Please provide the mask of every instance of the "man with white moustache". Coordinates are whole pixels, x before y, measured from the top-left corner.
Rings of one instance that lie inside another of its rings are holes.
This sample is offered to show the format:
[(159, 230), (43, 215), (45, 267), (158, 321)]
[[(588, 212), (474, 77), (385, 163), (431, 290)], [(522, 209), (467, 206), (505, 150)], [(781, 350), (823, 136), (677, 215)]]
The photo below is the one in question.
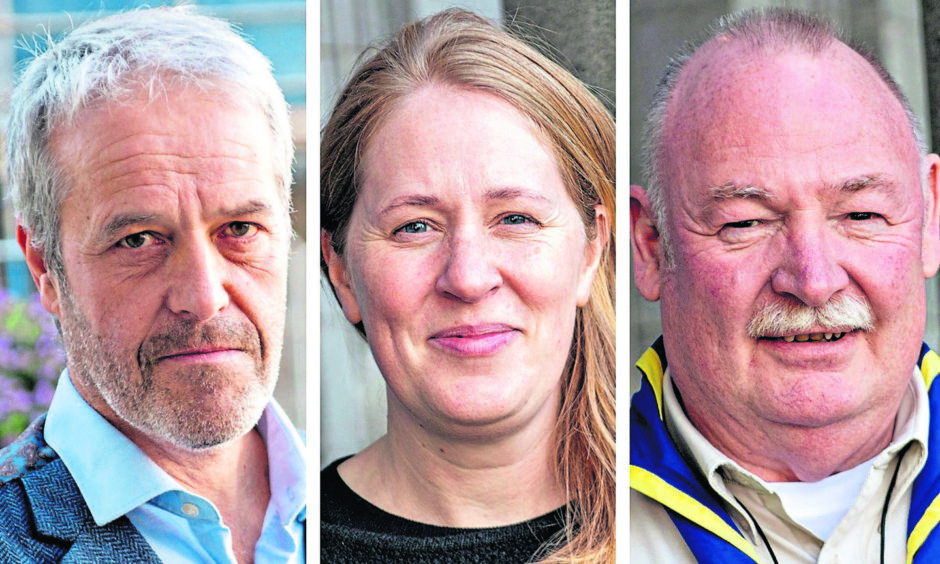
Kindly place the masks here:
[(660, 301), (664, 335), (636, 363), (644, 377), (631, 402), (631, 557), (633, 562), (934, 562), (940, 559), (940, 445), (934, 444), (940, 436), (940, 393), (930, 385), (940, 369), (940, 358), (922, 343), (926, 314), (925, 282), (940, 266), (940, 156), (927, 154), (908, 102), (880, 63), (860, 47), (850, 46), (826, 23), (794, 10), (745, 11), (720, 21), (709, 40), (674, 60), (657, 90), (647, 131), (648, 188), (631, 187), (632, 245), (635, 281), (644, 298)]
[(0, 562), (129, 562), (300, 563), (305, 561), (305, 459), (301, 439), (271, 395), (277, 378), (285, 322), (287, 269), (291, 232), (289, 215), (292, 147), (287, 105), (266, 59), (223, 21), (199, 15), (191, 8), (159, 8), (114, 15), (80, 26), (33, 58), (11, 96), (7, 152), (11, 193), (17, 217), (17, 237), (45, 309), (56, 317), (67, 353), (67, 370), (62, 374), (49, 411), (0, 455)]

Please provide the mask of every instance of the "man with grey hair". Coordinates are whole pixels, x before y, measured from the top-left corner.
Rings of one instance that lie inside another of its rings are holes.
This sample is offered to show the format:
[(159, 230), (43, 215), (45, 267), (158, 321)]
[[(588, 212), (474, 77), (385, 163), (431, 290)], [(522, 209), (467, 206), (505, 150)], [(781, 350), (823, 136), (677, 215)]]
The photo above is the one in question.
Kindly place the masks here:
[(304, 562), (305, 456), (298, 435), (271, 396), (277, 376), (285, 322), (292, 150), (287, 106), (265, 58), (222, 22), (183, 8), (160, 8), (116, 15), (80, 26), (33, 59), (11, 97), (7, 155), (18, 239), (45, 309), (57, 317), (68, 360), (48, 413), (0, 455), (0, 562)]
[(711, 38), (672, 64), (659, 88), (648, 131), (648, 189), (631, 187), (631, 232), (635, 281), (644, 298), (660, 301), (664, 335), (637, 362), (644, 378), (631, 402), (631, 553), (633, 562), (934, 562), (940, 559), (940, 532), (936, 532), (940, 485), (940, 418), (929, 414), (940, 394), (930, 386), (940, 369), (940, 358), (922, 344), (926, 310), (925, 283), (940, 267), (940, 156), (925, 154), (908, 103), (886, 71), (870, 54), (843, 41), (827, 24), (799, 12), (779, 9), (739, 14), (720, 21)]

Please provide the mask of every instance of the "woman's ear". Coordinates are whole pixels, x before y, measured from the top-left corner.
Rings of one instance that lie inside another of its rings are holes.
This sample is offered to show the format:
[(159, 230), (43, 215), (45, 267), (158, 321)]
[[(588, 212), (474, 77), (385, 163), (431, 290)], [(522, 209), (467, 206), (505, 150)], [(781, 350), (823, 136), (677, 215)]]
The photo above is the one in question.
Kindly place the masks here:
[(598, 203), (595, 207), (595, 237), (588, 240), (585, 255), (585, 262), (577, 288), (577, 304), (580, 308), (587, 304), (591, 296), (594, 279), (611, 236), (611, 218), (605, 206)]
[(347, 320), (353, 324), (359, 323), (362, 319), (358, 303), (353, 290), (345, 260), (332, 246), (332, 233), (321, 229), (321, 250), (328, 269), (329, 278)]

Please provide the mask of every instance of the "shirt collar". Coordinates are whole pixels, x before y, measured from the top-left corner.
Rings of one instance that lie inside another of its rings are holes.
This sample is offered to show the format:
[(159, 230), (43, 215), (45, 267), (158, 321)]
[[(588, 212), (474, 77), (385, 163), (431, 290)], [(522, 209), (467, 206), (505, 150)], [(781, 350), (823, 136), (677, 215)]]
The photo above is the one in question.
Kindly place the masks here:
[(180, 488), (176, 481), (154, 463), (131, 441), (109, 423), (82, 398), (72, 384), (67, 370), (62, 373), (48, 413), (44, 431), (46, 441), (58, 454), (74, 479), (97, 525), (103, 526), (164, 492)]
[[(107, 421), (84, 400), (73, 386), (66, 369), (62, 374), (48, 412), (44, 430), (45, 440), (58, 454), (73, 477), (97, 525), (102, 526), (166, 492), (183, 490), (176, 481), (152, 461), (131, 441)], [(303, 443), (279, 405), (272, 399), (263, 412), (258, 428), (267, 448), (271, 491), (270, 508), (274, 508), (284, 526), (294, 520), (306, 521), (306, 463)]]
[[(723, 472), (742, 485), (760, 491), (771, 491), (766, 482), (741, 466), (719, 450), (706, 439), (690, 421), (682, 408), (673, 385), (668, 367), (663, 379), (663, 405), (665, 422), (670, 435), (685, 458), (693, 463), (707, 479), (712, 488), (719, 492), (725, 492)], [(929, 416), (927, 391), (921, 373), (915, 368), (895, 420), (894, 437), (891, 442), (875, 459), (875, 466), (886, 465), (908, 442), (913, 442), (921, 448), (913, 448), (907, 456), (918, 460), (901, 478), (899, 485), (902, 489), (918, 474), (926, 459)]]
[(273, 508), (284, 526), (295, 520), (301, 522), (306, 520), (306, 466), (305, 447), (299, 435), (277, 402), (273, 398), (266, 408), (257, 426), (266, 446), (269, 467), (271, 498), (269, 510)]

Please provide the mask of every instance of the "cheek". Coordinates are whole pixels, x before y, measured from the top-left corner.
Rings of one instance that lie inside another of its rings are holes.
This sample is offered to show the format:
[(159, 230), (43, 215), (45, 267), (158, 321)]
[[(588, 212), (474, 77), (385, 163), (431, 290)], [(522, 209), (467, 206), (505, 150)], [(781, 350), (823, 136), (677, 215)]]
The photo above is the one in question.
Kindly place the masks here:
[[(72, 275), (70, 279), (70, 299), (82, 317), (83, 327), (72, 327), (76, 330), (88, 333), (111, 344), (115, 353), (118, 349), (135, 352), (148, 330), (155, 311), (159, 309), (162, 298), (144, 283), (130, 286), (104, 284), (96, 277), (89, 283), (80, 275)], [(73, 317), (67, 323), (79, 323), (78, 319)]]
[[(279, 258), (271, 261), (265, 270), (248, 270), (230, 266), (229, 282), (226, 289), (229, 297), (229, 308), (235, 308), (257, 327), (263, 339), (269, 342), (282, 339), (286, 321), (288, 263), (286, 258)], [(292, 315), (302, 315), (301, 312), (291, 312)]]
[(436, 265), (434, 260), (425, 253), (383, 249), (380, 253), (369, 251), (350, 256), (350, 275), (353, 289), (367, 332), (374, 333), (378, 327), (399, 325), (414, 320), (425, 297), (433, 290)]
[(861, 292), (871, 305), (874, 312), (877, 326), (890, 330), (880, 332), (885, 336), (891, 338), (890, 347), (900, 346), (913, 341), (919, 344), (922, 337), (926, 318), (926, 297), (925, 282), (918, 258), (914, 253), (883, 253), (879, 255), (870, 252), (853, 260), (850, 276), (859, 286)]
[(555, 344), (564, 347), (571, 337), (577, 309), (578, 287), (585, 258), (583, 248), (575, 244), (560, 243), (556, 245), (540, 244), (524, 249), (509, 249), (503, 257), (503, 281), (526, 307), (540, 316), (547, 327), (553, 331)]
[(915, 299), (925, 282), (921, 272), (919, 257), (912, 253), (894, 253), (889, 252), (880, 254), (866, 253), (853, 257), (850, 275), (862, 286), (862, 290), (876, 308), (880, 303), (888, 307), (903, 305)]
[(717, 260), (713, 258), (700, 255), (684, 261), (666, 273), (664, 285), (669, 293), (689, 312), (707, 311), (713, 313), (718, 311), (733, 315), (741, 310), (747, 310), (753, 306), (753, 300), (763, 286), (769, 282), (769, 276), (755, 269), (754, 264), (737, 261)]

